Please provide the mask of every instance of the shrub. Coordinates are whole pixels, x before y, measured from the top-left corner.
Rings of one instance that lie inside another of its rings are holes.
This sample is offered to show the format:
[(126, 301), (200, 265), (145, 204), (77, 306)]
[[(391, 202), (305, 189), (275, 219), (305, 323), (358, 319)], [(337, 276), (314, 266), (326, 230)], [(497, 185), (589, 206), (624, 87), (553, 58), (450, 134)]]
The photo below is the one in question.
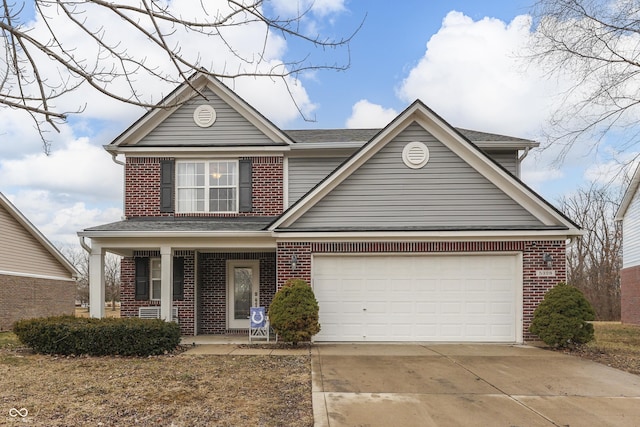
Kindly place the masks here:
[(312, 289), (307, 282), (301, 279), (289, 279), (280, 290), (276, 293), (268, 311), (270, 324), (282, 340), (296, 344), (299, 342), (310, 341), (312, 337), (320, 331), (319, 316), (319, 308)]
[(595, 311), (579, 289), (561, 282), (546, 294), (543, 300), (535, 311), (530, 331), (535, 334), (548, 345), (555, 347), (565, 347), (588, 342), (594, 339), (594, 326), (588, 322), (595, 319)]
[(55, 317), (28, 319), (15, 322), (13, 330), (22, 343), (30, 347), (37, 353), (69, 355), (82, 355), (103, 356), (110, 355), (133, 356), (146, 356), (163, 354), (176, 348), (180, 341), (180, 329), (176, 323), (156, 319), (120, 318), (105, 318), (101, 319), (89, 318), (78, 318), (71, 316), (60, 316)]

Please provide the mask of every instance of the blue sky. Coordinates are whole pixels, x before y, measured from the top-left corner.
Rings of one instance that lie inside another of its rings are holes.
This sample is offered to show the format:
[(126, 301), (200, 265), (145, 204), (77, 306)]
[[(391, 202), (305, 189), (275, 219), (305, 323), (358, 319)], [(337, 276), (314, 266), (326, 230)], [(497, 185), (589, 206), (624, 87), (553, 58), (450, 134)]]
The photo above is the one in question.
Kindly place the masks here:
[[(344, 71), (324, 70), (301, 74), (297, 80), (291, 80), (295, 98), (307, 116), (315, 118), (315, 122), (307, 122), (301, 118), (283, 88), (265, 79), (236, 80), (234, 88), (252, 105), (283, 129), (308, 128), (382, 127), (418, 97), (453, 126), (541, 140), (542, 130), (559, 92), (568, 82), (544, 80), (542, 70), (530, 66), (517, 55), (534, 29), (528, 16), (530, 1), (440, 1), (406, 0), (395, 2), (376, 0), (316, 0), (300, 27), (312, 34), (316, 30), (326, 36), (347, 36), (365, 20), (351, 44), (351, 67)], [(55, 243), (75, 244), (77, 231), (91, 226), (119, 220), (122, 214), (122, 170), (102, 148), (143, 114), (142, 109), (116, 104), (82, 88), (72, 96), (58, 102), (72, 110), (86, 103), (86, 111), (61, 127), (61, 134), (51, 133), (52, 145), (51, 156), (43, 155), (40, 141), (28, 118), (16, 111), (0, 110), (0, 190)], [(560, 166), (553, 163), (559, 150), (554, 148), (530, 154), (523, 167), (523, 180), (551, 202), (586, 183), (607, 178), (613, 155), (618, 156), (614, 137), (603, 141), (595, 153), (577, 146)], [(293, 40), (275, 39), (272, 51), (272, 60), (283, 61), (299, 59), (308, 52)], [(234, 41), (247, 49), (261, 48), (261, 41), (253, 34), (234, 34)], [(342, 62), (345, 51), (312, 53), (322, 60)], [(273, 0), (267, 4), (284, 16), (294, 0)], [(208, 45), (203, 49), (192, 43), (188, 46), (203, 55), (225, 56)], [(150, 85), (145, 89), (157, 99), (160, 94), (157, 87)], [(190, 7), (188, 0), (173, 0), (174, 7)], [(127, 43), (133, 50), (143, 42), (128, 38)], [(105, 19), (105, 27), (116, 29), (118, 24)], [(37, 21), (33, 24), (37, 33), (42, 23)], [(637, 153), (625, 152), (627, 157)], [(311, 0), (300, 0), (309, 5)]]

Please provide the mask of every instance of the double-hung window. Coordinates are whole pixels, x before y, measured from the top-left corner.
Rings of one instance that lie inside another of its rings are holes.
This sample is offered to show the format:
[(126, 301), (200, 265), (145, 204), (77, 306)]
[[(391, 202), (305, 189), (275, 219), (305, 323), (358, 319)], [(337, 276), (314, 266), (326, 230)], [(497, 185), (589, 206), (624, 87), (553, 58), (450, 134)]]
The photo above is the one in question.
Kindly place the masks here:
[(177, 212), (182, 213), (191, 213), (208, 212), (213, 213), (238, 212), (238, 160), (213, 160), (211, 161), (184, 161), (176, 162), (177, 192)]
[(151, 300), (161, 300), (161, 263), (159, 258), (153, 258), (150, 260), (151, 266), (151, 273), (150, 277), (151, 289)]

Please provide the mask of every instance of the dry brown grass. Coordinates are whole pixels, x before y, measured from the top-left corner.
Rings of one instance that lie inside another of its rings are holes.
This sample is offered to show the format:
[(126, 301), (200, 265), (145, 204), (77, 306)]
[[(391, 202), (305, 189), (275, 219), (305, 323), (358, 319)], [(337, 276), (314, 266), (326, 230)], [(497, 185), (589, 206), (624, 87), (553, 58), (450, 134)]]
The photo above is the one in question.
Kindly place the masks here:
[[(120, 316), (120, 307), (116, 305), (116, 309), (114, 311), (110, 306), (106, 306), (108, 307), (105, 307), (105, 317), (112, 317), (119, 318)], [(89, 317), (89, 310), (88, 308), (76, 307), (75, 310), (75, 316), (78, 317)]]
[[(311, 398), (310, 355), (272, 356), (217, 356), (213, 355), (193, 356), (183, 354), (149, 358), (83, 357), (71, 358), (36, 355), (16, 346), (14, 334), (0, 334), (0, 381), (0, 425), (66, 426), (94, 425), (111, 426), (238, 426), (245, 425), (268, 426), (313, 426)], [(26, 408), (29, 413), (26, 419), (8, 415), (11, 408)]]
[(640, 326), (628, 325), (624, 325), (619, 322), (594, 322), (595, 336), (595, 340), (578, 348), (567, 351), (575, 355), (593, 360), (603, 364), (635, 374), (640, 375)]

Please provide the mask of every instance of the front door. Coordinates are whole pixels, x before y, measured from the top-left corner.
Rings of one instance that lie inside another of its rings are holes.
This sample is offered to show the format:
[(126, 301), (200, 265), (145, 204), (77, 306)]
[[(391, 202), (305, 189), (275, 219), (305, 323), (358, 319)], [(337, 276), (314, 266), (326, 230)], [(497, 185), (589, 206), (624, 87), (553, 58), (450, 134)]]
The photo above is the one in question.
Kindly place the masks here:
[(243, 261), (237, 260), (228, 261), (227, 267), (228, 289), (227, 295), (228, 317), (228, 329), (249, 329), (250, 306), (259, 306), (259, 260), (253, 260)]

